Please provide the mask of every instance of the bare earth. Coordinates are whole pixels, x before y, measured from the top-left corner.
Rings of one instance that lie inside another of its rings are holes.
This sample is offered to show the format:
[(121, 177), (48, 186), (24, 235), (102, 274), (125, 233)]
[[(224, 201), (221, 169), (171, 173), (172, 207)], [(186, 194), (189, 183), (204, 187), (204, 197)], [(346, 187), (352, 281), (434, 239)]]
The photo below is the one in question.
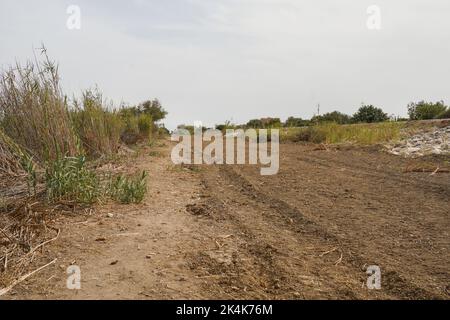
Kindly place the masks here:
[[(57, 226), (63, 230), (58, 240), (48, 245), (35, 262), (36, 267), (57, 258), (57, 262), (18, 285), (4, 299), (330, 299), (407, 299), (450, 298), (450, 172), (409, 172), (421, 167), (421, 160), (407, 160), (375, 150), (353, 148), (346, 150), (320, 150), (316, 147), (283, 143), (280, 152), (280, 172), (274, 176), (259, 176), (259, 166), (173, 166), (169, 157), (171, 146), (167, 141), (166, 146), (159, 149), (161, 156), (142, 155), (129, 166), (149, 171), (149, 192), (143, 204), (129, 206), (107, 205), (91, 215), (74, 215), (60, 218)], [(366, 286), (366, 268), (370, 265), (379, 265), (382, 273), (382, 290), (368, 290)], [(66, 268), (73, 263), (81, 268), (82, 290), (69, 290), (66, 286)], [(432, 163), (445, 163), (445, 158)]]

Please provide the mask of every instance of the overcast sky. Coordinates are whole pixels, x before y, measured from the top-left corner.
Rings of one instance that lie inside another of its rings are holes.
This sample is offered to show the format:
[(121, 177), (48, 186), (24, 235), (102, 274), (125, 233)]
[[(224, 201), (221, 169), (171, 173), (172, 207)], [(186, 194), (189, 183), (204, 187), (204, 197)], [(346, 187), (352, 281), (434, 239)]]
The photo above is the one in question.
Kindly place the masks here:
[[(352, 114), (363, 102), (381, 107), (389, 114), (405, 115), (408, 102), (424, 99), (450, 101), (450, 0), (302, 0), (191, 0), (77, 1), (46, 0), (38, 1), (0, 0), (0, 66), (4, 68), (16, 60), (23, 61), (33, 56), (33, 49), (44, 43), (50, 56), (59, 62), (63, 87), (68, 94), (79, 94), (83, 89), (98, 85), (105, 95), (117, 103), (124, 102), (135, 104), (149, 98), (158, 98), (169, 112), (166, 124), (171, 128), (181, 123), (191, 124), (196, 120), (210, 126), (228, 120), (241, 123), (253, 118), (275, 116), (284, 119), (291, 115), (310, 119), (320, 102), (322, 112), (337, 110)], [(70, 15), (66, 12), (68, 5), (78, 5), (81, 10), (81, 30), (69, 30), (65, 24)], [(369, 16), (366, 11), (370, 5), (377, 5), (381, 11), (381, 30), (368, 30), (366, 23)]]

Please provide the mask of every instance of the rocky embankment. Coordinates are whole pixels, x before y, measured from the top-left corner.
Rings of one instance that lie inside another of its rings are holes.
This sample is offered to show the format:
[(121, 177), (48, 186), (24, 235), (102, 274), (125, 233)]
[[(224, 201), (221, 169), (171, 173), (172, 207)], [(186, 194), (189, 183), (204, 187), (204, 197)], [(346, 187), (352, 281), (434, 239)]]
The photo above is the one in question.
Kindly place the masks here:
[(439, 128), (436, 127), (432, 129), (416, 133), (392, 145), (388, 146), (388, 151), (393, 154), (408, 157), (418, 157), (433, 154), (446, 154), (450, 155), (450, 126)]

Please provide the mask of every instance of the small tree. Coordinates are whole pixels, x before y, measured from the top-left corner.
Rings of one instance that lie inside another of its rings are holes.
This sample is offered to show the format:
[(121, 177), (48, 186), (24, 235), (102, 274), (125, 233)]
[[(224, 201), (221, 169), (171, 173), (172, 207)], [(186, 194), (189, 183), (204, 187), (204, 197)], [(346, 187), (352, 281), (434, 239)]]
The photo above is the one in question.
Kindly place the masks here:
[(148, 100), (140, 104), (139, 109), (142, 112), (146, 114), (150, 115), (155, 123), (163, 119), (164, 119), (168, 112), (164, 110), (160, 103), (158, 99), (153, 99), (155, 100)]
[(447, 110), (447, 108), (442, 100), (435, 103), (423, 101), (416, 103), (411, 103), (407, 106), (409, 118), (412, 120), (423, 120), (439, 118), (443, 117), (443, 116)]
[(353, 116), (353, 121), (356, 122), (363, 122), (370, 123), (386, 121), (389, 118), (387, 114), (383, 112), (383, 110), (372, 105), (364, 105), (359, 108), (359, 109)]

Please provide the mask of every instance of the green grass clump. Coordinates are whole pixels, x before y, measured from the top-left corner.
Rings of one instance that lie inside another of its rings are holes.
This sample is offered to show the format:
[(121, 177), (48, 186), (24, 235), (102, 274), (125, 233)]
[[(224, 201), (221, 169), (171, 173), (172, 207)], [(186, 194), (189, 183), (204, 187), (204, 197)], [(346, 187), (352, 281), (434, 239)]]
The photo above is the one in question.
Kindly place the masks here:
[(144, 170), (142, 173), (136, 176), (132, 177), (126, 177), (121, 175), (114, 178), (111, 184), (110, 189), (111, 197), (117, 201), (124, 204), (134, 203), (138, 203), (142, 202), (146, 193), (147, 189), (147, 174)]
[(65, 201), (89, 204), (96, 202), (101, 195), (100, 181), (95, 172), (87, 168), (86, 164), (86, 160), (84, 156), (80, 156), (78, 157), (64, 157), (49, 163), (45, 173), (45, 180), (47, 197), (49, 201)]
[(86, 164), (86, 159), (83, 155), (78, 157), (65, 157), (57, 160), (49, 164), (45, 174), (45, 180), (46, 192), (48, 200), (52, 202), (65, 201), (88, 204), (92, 204), (103, 198), (108, 196), (121, 203), (139, 203), (143, 200), (147, 190), (147, 175), (145, 171), (136, 176), (128, 177), (121, 175), (109, 179), (109, 183), (102, 183), (96, 172), (88, 168)]

